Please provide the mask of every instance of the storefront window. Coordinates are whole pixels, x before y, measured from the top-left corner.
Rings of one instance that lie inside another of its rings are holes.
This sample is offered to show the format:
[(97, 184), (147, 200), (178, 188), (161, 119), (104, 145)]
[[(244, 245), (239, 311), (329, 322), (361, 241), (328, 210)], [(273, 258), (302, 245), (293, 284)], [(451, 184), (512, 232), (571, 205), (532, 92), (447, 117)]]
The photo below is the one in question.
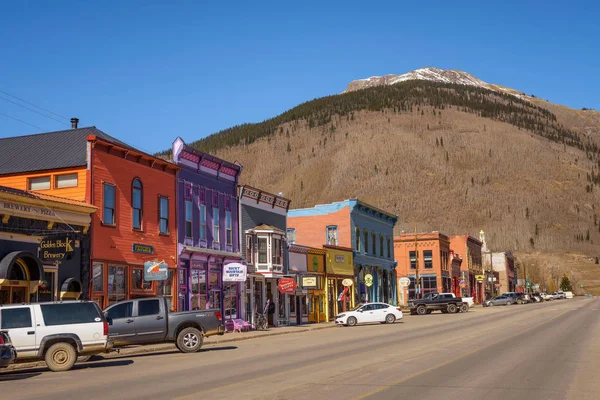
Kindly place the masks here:
[(143, 269), (139, 268), (132, 268), (132, 290), (143, 291), (152, 290), (152, 281), (145, 281), (143, 278)]
[(222, 289), (220, 285), (220, 269), (217, 270), (218, 266), (212, 266), (210, 271), (209, 278), (209, 284), (210, 296), (209, 300), (210, 304), (208, 304), (208, 308), (214, 308), (218, 309), (221, 305), (221, 299)]
[(39, 295), (37, 300), (40, 302), (51, 301), (55, 301), (55, 291), (56, 287), (55, 282), (56, 271), (44, 271), (43, 282), (38, 289), (38, 295)]
[(104, 291), (103, 282), (104, 284), (103, 273), (103, 268), (104, 264), (102, 263), (94, 263), (93, 266), (93, 291), (96, 292), (102, 292)]
[(166, 280), (157, 281), (157, 296), (166, 297), (168, 305), (170, 310), (173, 310), (172, 299), (172, 291), (174, 274), (173, 270), (169, 269), (168, 276)]
[(292, 295), (290, 297), (290, 312), (291, 314), (295, 314), (296, 312), (296, 297)]
[(108, 270), (108, 297), (109, 305), (119, 301), (127, 299), (128, 292), (127, 291), (127, 266), (121, 266), (109, 265)]
[(199, 310), (206, 309), (206, 271), (198, 269), (191, 269), (191, 285), (192, 289), (191, 308), (193, 310)]

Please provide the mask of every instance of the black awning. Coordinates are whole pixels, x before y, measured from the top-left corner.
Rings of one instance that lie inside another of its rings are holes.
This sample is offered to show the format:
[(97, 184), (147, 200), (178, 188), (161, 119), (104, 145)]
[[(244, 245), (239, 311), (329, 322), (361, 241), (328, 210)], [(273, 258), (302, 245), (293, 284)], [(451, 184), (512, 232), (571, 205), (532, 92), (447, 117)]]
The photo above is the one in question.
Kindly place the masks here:
[(82, 291), (82, 286), (80, 281), (75, 278), (68, 278), (62, 283), (60, 292), (72, 292), (81, 293)]
[(15, 267), (15, 263), (20, 259), (27, 266), (31, 282), (32, 281), (38, 281), (42, 280), (43, 274), (43, 266), (41, 260), (31, 252), (21, 251), (8, 253), (0, 262), (0, 279), (9, 279), (11, 270)]

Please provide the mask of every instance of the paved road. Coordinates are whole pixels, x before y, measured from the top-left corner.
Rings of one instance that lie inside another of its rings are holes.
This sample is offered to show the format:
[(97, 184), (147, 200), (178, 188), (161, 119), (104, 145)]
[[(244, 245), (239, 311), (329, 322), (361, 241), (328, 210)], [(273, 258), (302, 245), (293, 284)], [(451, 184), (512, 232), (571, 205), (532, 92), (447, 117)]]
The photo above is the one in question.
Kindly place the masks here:
[(402, 323), (331, 329), (237, 342), (230, 345), (211, 345), (199, 354), (186, 355), (175, 352), (125, 357), (87, 363), (67, 373), (53, 373), (43, 370), (0, 374), (0, 388), (11, 400), (83, 398), (88, 399), (233, 399), (394, 399), (402, 398), (437, 399), (572, 399), (600, 399), (600, 299), (574, 299), (540, 304), (479, 309), (466, 314), (446, 315), (407, 316)]

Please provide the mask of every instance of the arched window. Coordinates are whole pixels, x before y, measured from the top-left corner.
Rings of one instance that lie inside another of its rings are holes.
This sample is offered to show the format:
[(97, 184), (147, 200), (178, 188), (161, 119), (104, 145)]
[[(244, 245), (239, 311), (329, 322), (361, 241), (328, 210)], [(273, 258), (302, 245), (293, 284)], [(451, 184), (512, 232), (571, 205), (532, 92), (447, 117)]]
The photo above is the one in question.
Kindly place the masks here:
[(355, 238), (356, 244), (355, 242), (356, 250), (356, 251), (360, 252), (361, 251), (360, 238), (360, 230), (357, 226), (355, 229)]
[(132, 215), (133, 229), (138, 230), (142, 230), (142, 224), (143, 206), (142, 208), (143, 200), (143, 190), (141, 181), (137, 178), (134, 178), (132, 185)]
[(369, 247), (368, 245), (369, 239), (369, 235), (367, 230), (364, 230), (363, 237), (364, 235), (364, 253), (367, 254), (368, 254)]
[(384, 238), (382, 234), (380, 234), (380, 257), (384, 257), (385, 256), (384, 251)]
[(391, 238), (389, 237), (387, 237), (387, 257), (391, 259), (392, 258), (391, 243)]

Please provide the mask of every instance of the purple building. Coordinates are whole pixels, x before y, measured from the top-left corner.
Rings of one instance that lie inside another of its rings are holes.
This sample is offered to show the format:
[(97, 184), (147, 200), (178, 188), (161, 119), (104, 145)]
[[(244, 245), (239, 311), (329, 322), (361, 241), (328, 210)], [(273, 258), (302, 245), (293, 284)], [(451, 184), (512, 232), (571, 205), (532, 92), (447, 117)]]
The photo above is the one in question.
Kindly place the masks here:
[(234, 262), (239, 263), (242, 259), (239, 241), (237, 187), (238, 177), (242, 169), (240, 165), (228, 162), (197, 150), (185, 144), (181, 138), (177, 138), (172, 145), (173, 162), (181, 167), (178, 176), (177, 201), (178, 251), (178, 310), (200, 310), (210, 308), (220, 308), (225, 317), (236, 318), (242, 288), (240, 283), (223, 282), (223, 266)]

